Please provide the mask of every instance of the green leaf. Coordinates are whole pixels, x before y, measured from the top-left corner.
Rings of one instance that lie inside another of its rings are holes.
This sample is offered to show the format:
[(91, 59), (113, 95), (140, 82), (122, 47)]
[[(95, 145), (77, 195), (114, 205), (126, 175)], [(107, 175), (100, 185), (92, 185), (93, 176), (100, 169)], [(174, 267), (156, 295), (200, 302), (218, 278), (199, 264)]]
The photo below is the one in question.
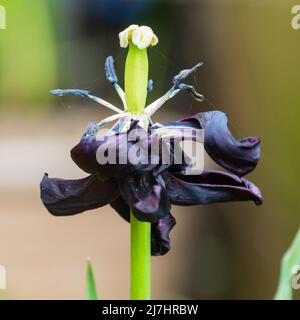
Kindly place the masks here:
[(88, 260), (87, 264), (86, 277), (86, 292), (87, 300), (98, 300), (98, 296), (94, 277), (93, 272), (91, 261)]
[(300, 265), (300, 227), (291, 245), (282, 257), (278, 288), (274, 297), (274, 300), (292, 300), (293, 296), (292, 286), (291, 281), (294, 274), (293, 269), (295, 266)]

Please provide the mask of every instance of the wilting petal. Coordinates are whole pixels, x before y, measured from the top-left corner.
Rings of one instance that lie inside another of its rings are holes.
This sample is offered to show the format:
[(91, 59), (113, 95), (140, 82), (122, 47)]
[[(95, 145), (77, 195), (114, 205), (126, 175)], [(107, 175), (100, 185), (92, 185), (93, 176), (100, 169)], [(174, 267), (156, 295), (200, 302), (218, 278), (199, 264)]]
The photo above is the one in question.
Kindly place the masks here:
[[(158, 220), (158, 222), (151, 224), (151, 256), (158, 256), (166, 254), (170, 249), (171, 246), (170, 241), (169, 234), (172, 229), (176, 223), (175, 219), (169, 212), (165, 217)], [(120, 216), (128, 222), (130, 222), (130, 211), (129, 207), (126, 203), (122, 198), (123, 197), (119, 197), (109, 204), (117, 211)]]
[(204, 129), (204, 146), (206, 151), (215, 162), (239, 176), (243, 176), (253, 170), (256, 166), (260, 156), (260, 150), (259, 146), (260, 142), (259, 138), (255, 137), (249, 137), (239, 140), (235, 139), (229, 130), (227, 125), (228, 121), (226, 114), (219, 111), (198, 113), (195, 115), (173, 123), (165, 124), (169, 126), (172, 125), (190, 126), (195, 128)]
[[(80, 168), (86, 172), (91, 173), (97, 172), (100, 178), (104, 180), (109, 178), (122, 176), (135, 173), (140, 173), (153, 171), (158, 174), (167, 168), (169, 164), (162, 164), (160, 153), (153, 155), (151, 152), (151, 145), (158, 142), (153, 137), (149, 136), (147, 132), (136, 125), (134, 120), (132, 126), (128, 132), (114, 135), (108, 135), (96, 138), (97, 129), (97, 125), (93, 123), (89, 125), (81, 139), (80, 143), (75, 146), (71, 151), (71, 156), (73, 160)], [(155, 158), (153, 162), (152, 156)]]
[(165, 254), (170, 250), (171, 246), (170, 238), (169, 236), (170, 232), (175, 225), (176, 221), (175, 219), (170, 213), (163, 218), (159, 219), (158, 222), (151, 225), (151, 254), (154, 256), (160, 256)]
[(170, 200), (172, 204), (184, 206), (202, 204), (208, 204), (218, 202), (241, 201), (253, 200), (258, 205), (262, 204), (262, 196), (260, 190), (252, 183), (244, 178), (241, 178), (232, 174), (218, 171), (205, 171), (200, 175), (189, 175), (172, 174), (168, 172), (162, 174)]
[(155, 222), (167, 215), (170, 210), (170, 203), (165, 189), (161, 186), (157, 184), (154, 178), (151, 174), (141, 174), (139, 175), (132, 175), (118, 180), (120, 192), (123, 198), (126, 202), (133, 210), (133, 212), (137, 219), (142, 221)]
[(94, 209), (106, 205), (118, 196), (118, 188), (116, 182), (113, 180), (102, 182), (94, 175), (82, 179), (74, 180), (68, 180), (53, 178), (49, 178), (47, 174), (45, 174), (40, 184), (41, 198), (43, 203), (51, 214), (59, 216), (64, 216), (77, 214), (87, 210)]
[(89, 123), (81, 139), (80, 143), (75, 146), (71, 151), (71, 156), (74, 162), (84, 171), (88, 173), (94, 173), (97, 171), (98, 165), (96, 157), (96, 153), (99, 146), (101, 142), (96, 140), (96, 136), (98, 129), (97, 123)]
[[(130, 169), (129, 165), (120, 163), (116, 158), (118, 154), (124, 154), (121, 149), (124, 149), (126, 156), (127, 140), (126, 134), (120, 134), (122, 135), (104, 136), (98, 141), (95, 136), (91, 136), (87, 137), (83, 136), (79, 144), (76, 145), (71, 151), (71, 156), (73, 160), (80, 168), (86, 172), (91, 173), (97, 172), (100, 178), (104, 180), (111, 177), (120, 175)], [(102, 160), (102, 163), (98, 163), (99, 159)]]
[(111, 207), (125, 220), (130, 223), (130, 209), (126, 202), (125, 202), (121, 196), (120, 196), (115, 199), (115, 200), (110, 203)]

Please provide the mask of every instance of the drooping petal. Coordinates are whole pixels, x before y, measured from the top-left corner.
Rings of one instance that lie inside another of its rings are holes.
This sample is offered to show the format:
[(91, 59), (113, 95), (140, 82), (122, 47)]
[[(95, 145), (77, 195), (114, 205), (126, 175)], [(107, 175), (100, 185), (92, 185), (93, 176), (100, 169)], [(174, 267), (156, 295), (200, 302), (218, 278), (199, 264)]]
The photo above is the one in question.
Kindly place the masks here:
[(174, 217), (169, 213), (169, 214), (165, 216), (165, 217), (158, 220), (158, 222), (151, 225), (151, 252), (152, 256), (160, 256), (166, 254), (171, 248), (171, 244), (169, 235), (171, 230), (172, 230), (176, 223), (176, 221)]
[(120, 134), (122, 135), (104, 136), (102, 140), (98, 140), (93, 136), (86, 138), (82, 138), (79, 144), (76, 145), (71, 151), (71, 156), (73, 160), (80, 168), (86, 172), (91, 173), (97, 172), (99, 174), (100, 178), (104, 180), (111, 177), (121, 175), (126, 169), (130, 169), (126, 163), (124, 164), (118, 162), (117, 157), (118, 154), (124, 154), (121, 149), (124, 149), (126, 156), (126, 151), (127, 141), (126, 134)]
[[(175, 226), (176, 222), (175, 218), (169, 213), (165, 217), (160, 219), (155, 223), (151, 223), (151, 256), (160, 256), (165, 254), (171, 249), (171, 244), (169, 235), (171, 230)], [(118, 197), (118, 198), (110, 203), (110, 204), (117, 212), (120, 216), (128, 222), (130, 222), (130, 211), (129, 207), (126, 202), (121, 198), (123, 197)]]
[(131, 127), (128, 132), (124, 133), (104, 136), (96, 138), (98, 126), (93, 123), (89, 125), (81, 139), (80, 143), (75, 146), (71, 151), (71, 156), (73, 160), (80, 168), (86, 172), (91, 173), (97, 172), (100, 178), (104, 180), (114, 177), (124, 176), (130, 174), (154, 171), (154, 173), (159, 173), (167, 168), (171, 164), (163, 164), (161, 160), (161, 155), (158, 151), (154, 156), (151, 152), (151, 145), (157, 144), (157, 140), (142, 129), (133, 122)]
[(88, 125), (82, 137), (80, 142), (71, 150), (71, 156), (74, 162), (84, 171), (88, 173), (95, 173), (98, 167), (98, 163), (96, 157), (96, 153), (99, 146), (101, 142), (97, 141), (96, 136), (98, 129), (97, 123), (92, 122), (88, 124)]
[(111, 207), (126, 221), (129, 223), (130, 223), (130, 209), (128, 205), (123, 199), (121, 196), (120, 196), (111, 202), (110, 203)]
[(161, 218), (165, 217), (169, 213), (170, 209), (170, 203), (165, 189), (161, 185), (157, 184), (154, 178), (151, 173), (149, 174), (143, 173), (145, 174), (133, 175), (128, 176), (123, 179), (118, 179), (119, 186), (120, 192), (123, 198), (130, 207), (131, 207), (136, 218), (142, 221), (152, 222), (157, 222)]
[(65, 216), (77, 214), (87, 210), (94, 209), (106, 205), (118, 196), (118, 188), (116, 182), (112, 179), (102, 183), (95, 174), (82, 179), (74, 180), (67, 180), (55, 178), (49, 178), (47, 174), (45, 174), (40, 184), (40, 189), (42, 202), (51, 214), (58, 216)]
[(228, 123), (228, 119), (225, 113), (218, 111), (211, 111), (209, 112), (198, 113), (191, 117), (186, 118), (180, 121), (166, 124), (168, 126), (184, 126), (202, 129), (204, 129), (204, 146), (206, 151), (215, 162), (237, 175), (242, 176), (252, 171), (257, 165), (260, 155), (260, 139), (256, 137), (247, 137), (240, 140), (235, 139), (229, 130), (227, 125)]
[(191, 175), (171, 174), (169, 171), (162, 174), (170, 200), (172, 204), (184, 206), (202, 204), (207, 204), (219, 202), (242, 201), (252, 200), (258, 205), (263, 204), (262, 195), (259, 189), (252, 183), (244, 178), (241, 178), (232, 174), (218, 171), (205, 171), (200, 175)]

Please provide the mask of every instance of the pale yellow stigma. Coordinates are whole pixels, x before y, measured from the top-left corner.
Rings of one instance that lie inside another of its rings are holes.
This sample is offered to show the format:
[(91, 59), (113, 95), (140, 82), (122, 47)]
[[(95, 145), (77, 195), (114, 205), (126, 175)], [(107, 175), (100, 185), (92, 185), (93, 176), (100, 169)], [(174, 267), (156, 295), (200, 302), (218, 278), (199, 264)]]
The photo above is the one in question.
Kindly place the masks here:
[(151, 28), (147, 26), (130, 25), (130, 26), (121, 32), (119, 34), (120, 46), (125, 49), (128, 45), (130, 41), (140, 49), (144, 49), (150, 46), (154, 46), (158, 43), (158, 39)]

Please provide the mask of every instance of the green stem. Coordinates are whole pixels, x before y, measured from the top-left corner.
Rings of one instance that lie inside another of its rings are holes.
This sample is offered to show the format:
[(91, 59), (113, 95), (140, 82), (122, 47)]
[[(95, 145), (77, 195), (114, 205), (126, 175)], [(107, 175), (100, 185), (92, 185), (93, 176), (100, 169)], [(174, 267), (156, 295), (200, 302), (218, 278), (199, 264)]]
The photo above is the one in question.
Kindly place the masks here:
[(131, 300), (147, 300), (151, 299), (151, 244), (150, 240), (151, 232), (151, 224), (147, 222), (142, 222), (136, 219), (131, 210), (131, 278)]
[[(131, 226), (131, 300), (147, 300), (151, 298), (151, 223), (139, 221), (135, 218), (131, 210), (130, 218)], [(145, 49), (140, 50), (130, 42), (125, 69), (125, 92), (128, 111), (135, 114), (143, 114), (147, 96), (148, 70), (148, 63), (147, 50)]]

